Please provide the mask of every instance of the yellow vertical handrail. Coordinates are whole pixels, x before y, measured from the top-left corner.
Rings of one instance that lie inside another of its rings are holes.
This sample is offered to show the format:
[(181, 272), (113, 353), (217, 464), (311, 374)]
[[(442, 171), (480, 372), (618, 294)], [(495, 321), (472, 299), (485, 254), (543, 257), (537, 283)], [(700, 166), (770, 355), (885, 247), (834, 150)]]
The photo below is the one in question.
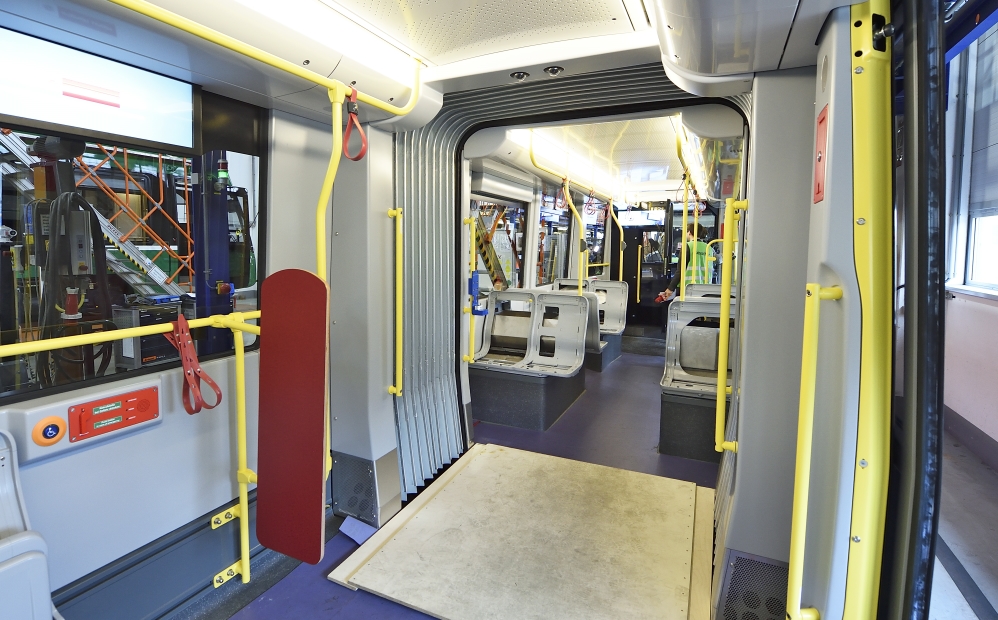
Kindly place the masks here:
[(699, 204), (694, 202), (693, 224), (694, 232), (694, 244), (691, 249), (692, 253), (691, 262), (691, 283), (696, 284), (698, 259), (697, 261), (697, 252), (699, 241), (699, 216)]
[(567, 177), (563, 182), (563, 191), (565, 192), (566, 202), (569, 207), (579, 229), (578, 237), (579, 245), (579, 253), (577, 269), (578, 285), (578, 295), (583, 295), (583, 282), (584, 274), (588, 276), (588, 253), (585, 249), (584, 232), (584, 223), (571, 197), (570, 185)]
[[(477, 228), (474, 217), (469, 217), (464, 219), (464, 223), (469, 226), (469, 267), (470, 279), (477, 278)], [(469, 289), (469, 305), (463, 309), (465, 313), (469, 315), (469, 353), (461, 358), (466, 362), (470, 363), (474, 362), (475, 350), (475, 317), (474, 310), (477, 300), (471, 296), (471, 289)]]
[(737, 453), (737, 441), (725, 441), (727, 380), (728, 353), (730, 336), (730, 304), (732, 281), (734, 234), (736, 211), (748, 209), (748, 201), (735, 201), (729, 197), (726, 201), (722, 249), (723, 257), (722, 267), (720, 316), (719, 323), (717, 376), (715, 414), (715, 451), (720, 452), (727, 450)]
[(618, 229), (619, 235), (619, 262), (618, 260), (619, 273), (618, 280), (622, 282), (624, 281), (623, 275), (625, 243), (624, 240), (623, 228), (617, 216), (611, 199), (609, 206), (610, 213)]
[(801, 604), (808, 509), (809, 491), (817, 369), (821, 301), (842, 299), (842, 290), (839, 286), (823, 287), (816, 283), (807, 283), (806, 289), (799, 401), (798, 426), (791, 531), (786, 616), (788, 620), (818, 620), (819, 614), (815, 608), (802, 608)]
[(640, 304), (641, 298), (641, 284), (643, 260), (643, 243), (640, 243), (637, 250), (637, 266), (636, 289), (636, 297), (635, 299), (636, 303)]
[(250, 559), (248, 485), (250, 481), (256, 482), (256, 474), (248, 470), (246, 431), (245, 376), (245, 353), (242, 332), (237, 329), (232, 329), (235, 349), (236, 398), (237, 402), (237, 478), (239, 494), (240, 540), (240, 560), (241, 568), (240, 572), (243, 583), (248, 583), (250, 579)]
[(892, 293), (895, 289), (892, 257), (894, 216), (892, 183), (894, 167), (892, 93), (892, 46), (890, 36), (881, 50), (874, 49), (874, 25), (877, 14), (890, 23), (891, 1), (872, 0), (850, 7), (851, 92), (852, 148), (853, 251), (861, 317), (858, 410), (853, 478), (849, 547), (843, 617), (861, 619), (877, 617), (883, 553), (890, 462), (893, 332), (894, 311)]
[(395, 356), (394, 384), (388, 388), (388, 392), (396, 396), (402, 396), (403, 378), (403, 365), (404, 327), (403, 314), (404, 276), (402, 208), (388, 210), (388, 217), (393, 218), (395, 223), (395, 339), (394, 350)]
[(679, 272), (680, 278), (680, 293), (679, 297), (680, 301), (685, 301), (686, 279), (685, 273), (687, 256), (687, 248), (688, 244), (687, 239), (688, 211), (688, 198), (689, 184), (688, 179), (684, 181), (684, 198), (683, 203), (682, 226), (680, 237), (681, 241)]

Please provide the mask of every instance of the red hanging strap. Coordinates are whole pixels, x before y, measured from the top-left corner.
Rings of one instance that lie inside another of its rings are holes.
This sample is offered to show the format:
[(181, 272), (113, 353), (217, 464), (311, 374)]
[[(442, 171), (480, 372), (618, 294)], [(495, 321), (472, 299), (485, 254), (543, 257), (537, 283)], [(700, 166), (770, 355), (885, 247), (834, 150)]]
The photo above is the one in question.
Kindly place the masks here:
[[(222, 401), (222, 393), (219, 387), (201, 367), (199, 363), (187, 320), (184, 316), (179, 315), (177, 321), (173, 322), (173, 333), (165, 333), (164, 337), (179, 351), (184, 371), (183, 403), (187, 412), (192, 415), (197, 413), (203, 409), (211, 409), (217, 406)], [(201, 390), (201, 379), (215, 392), (216, 403), (209, 405), (204, 401)], [(235, 337), (242, 337), (239, 333)]]
[[(348, 119), (347, 126), (343, 138), (343, 155), (347, 158), (354, 161), (358, 161), (364, 157), (368, 148), (368, 142), (367, 137), (359, 121), (358, 117), (359, 107), (357, 103), (357, 90), (351, 87), (351, 93), (347, 103)], [(354, 156), (350, 155), (349, 150), (349, 143), (354, 125), (356, 127), (361, 139), (361, 150)]]

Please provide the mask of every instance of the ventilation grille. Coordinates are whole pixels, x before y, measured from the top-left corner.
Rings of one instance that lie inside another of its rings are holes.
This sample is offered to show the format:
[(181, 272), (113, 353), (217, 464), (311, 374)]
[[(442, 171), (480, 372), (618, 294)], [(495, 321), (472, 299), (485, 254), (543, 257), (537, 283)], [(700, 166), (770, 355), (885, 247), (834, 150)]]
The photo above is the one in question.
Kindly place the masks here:
[(376, 526), (377, 497), (375, 491), (374, 463), (365, 459), (334, 452), (333, 475), (333, 511), (338, 514), (354, 517), (369, 524)]
[(786, 594), (788, 582), (788, 569), (785, 564), (772, 562), (765, 559), (732, 552), (729, 556), (728, 576), (723, 597), (722, 620), (783, 620), (786, 616)]

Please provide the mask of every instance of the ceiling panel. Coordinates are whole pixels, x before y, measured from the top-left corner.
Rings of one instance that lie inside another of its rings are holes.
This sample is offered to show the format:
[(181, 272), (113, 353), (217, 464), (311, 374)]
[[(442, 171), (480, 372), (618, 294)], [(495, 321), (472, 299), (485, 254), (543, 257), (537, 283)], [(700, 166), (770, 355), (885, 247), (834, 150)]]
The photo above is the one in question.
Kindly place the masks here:
[(460, 0), (321, 0), (328, 6), (354, 15), (429, 61), (438, 65), (527, 46), (594, 36), (634, 32), (622, 0), (481, 0), (477, 2)]
[(595, 167), (603, 169), (611, 162), (618, 178), (625, 179), (628, 186), (644, 183), (681, 179), (681, 166), (677, 155), (676, 136), (672, 117), (663, 117), (557, 127), (547, 127), (534, 130), (543, 138), (570, 149), (579, 155), (592, 157)]

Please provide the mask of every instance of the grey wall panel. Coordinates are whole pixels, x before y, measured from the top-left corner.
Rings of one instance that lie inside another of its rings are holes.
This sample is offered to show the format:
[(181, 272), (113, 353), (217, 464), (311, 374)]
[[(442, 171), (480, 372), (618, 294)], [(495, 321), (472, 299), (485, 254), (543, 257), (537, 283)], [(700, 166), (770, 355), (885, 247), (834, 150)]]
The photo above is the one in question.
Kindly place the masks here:
[(396, 135), (396, 206), (403, 208), (406, 243), (405, 368), (405, 391), (397, 401), (398, 429), (404, 491), (410, 494), (464, 450), (457, 393), (456, 368), (459, 342), (455, 338), (456, 312), (456, 242), (457, 223), (455, 187), (457, 176), (455, 157), (460, 138), (476, 124), (501, 119), (619, 105), (674, 101), (691, 98), (668, 80), (658, 63), (531, 83), (460, 92), (445, 96), (444, 106), (436, 118), (418, 130)]
[(810, 209), (815, 73), (814, 67), (759, 74), (754, 81), (750, 149), (752, 163), (748, 180), (749, 209), (746, 213), (740, 336), (742, 340), (737, 430), (738, 452), (725, 544), (727, 548), (780, 561), (788, 560), (803, 322), (803, 297)]
[[(216, 380), (224, 393), (221, 407), (188, 416), (181, 403), (182, 369), (176, 368), (159, 374), (161, 423), (131, 432), (120, 431), (107, 441), (84, 445), (53, 458), (30, 462), (21, 468), (24, 497), (33, 529), (41, 533), (48, 545), (51, 588), (56, 589), (182, 526), (234, 498), (238, 492), (234, 471), (236, 463), (234, 358), (204, 362), (203, 369)], [(150, 374), (22, 403), (0, 410), (0, 425), (4, 425), (20, 411), (56, 407), (65, 410), (71, 405), (130, 390), (133, 385), (148, 383)], [(258, 353), (251, 352), (246, 355), (248, 467), (256, 469)]]
[[(267, 273), (273, 273), (282, 269), (295, 268), (316, 272), (315, 215), (316, 205), (332, 147), (330, 126), (274, 110), (271, 115), (269, 161), (267, 240)], [(327, 219), (327, 230), (329, 226), (331, 215)]]
[(819, 45), (819, 62), (828, 61), (826, 78), (818, 83), (815, 93), (814, 119), (828, 105), (828, 136), (824, 201), (812, 205), (808, 259), (808, 281), (825, 286), (839, 285), (843, 290), (842, 300), (821, 302), (819, 343), (810, 486), (802, 603), (818, 609), (822, 618), (842, 619), (848, 558), (858, 413), (861, 322), (861, 314), (853, 251), (853, 168), (850, 22), (848, 7), (833, 12), (825, 28)]
[(331, 450), (374, 461), (396, 449), (395, 419), (392, 398), (387, 389), (393, 383), (394, 361), (393, 317), (394, 313), (394, 221), (386, 215), (392, 204), (393, 142), (391, 134), (368, 127), (369, 151), (359, 162), (342, 160), (334, 190), (332, 212), (333, 234), (330, 246), (330, 384)]

